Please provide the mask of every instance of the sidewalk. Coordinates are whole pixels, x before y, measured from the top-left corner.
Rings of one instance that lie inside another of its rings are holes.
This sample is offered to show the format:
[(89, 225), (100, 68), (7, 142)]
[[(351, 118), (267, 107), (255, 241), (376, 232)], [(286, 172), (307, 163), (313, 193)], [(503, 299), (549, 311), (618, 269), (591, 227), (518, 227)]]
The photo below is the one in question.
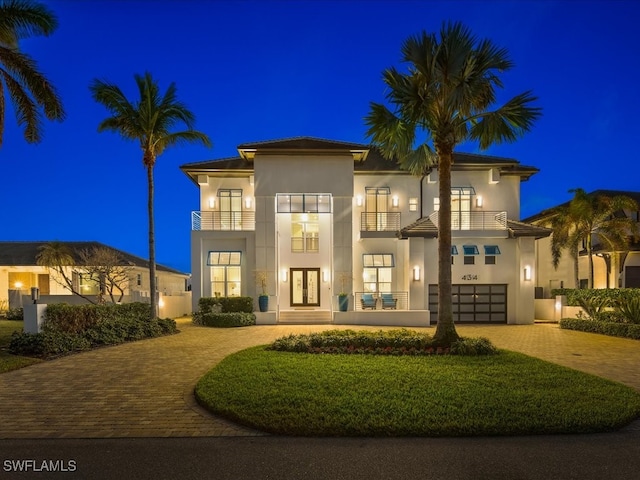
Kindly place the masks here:
[[(263, 435), (214, 417), (197, 405), (193, 396), (193, 389), (198, 379), (227, 355), (250, 346), (268, 343), (279, 336), (336, 328), (332, 325), (255, 326), (232, 329), (217, 329), (193, 326), (188, 320), (183, 319), (178, 321), (181, 334), (95, 350), (42, 363), (0, 375), (0, 438), (91, 438), (235, 436)], [(584, 371), (616, 380), (640, 390), (640, 342), (562, 330), (555, 325), (500, 326), (458, 326), (458, 332), (464, 336), (487, 336), (499, 347), (517, 351)]]

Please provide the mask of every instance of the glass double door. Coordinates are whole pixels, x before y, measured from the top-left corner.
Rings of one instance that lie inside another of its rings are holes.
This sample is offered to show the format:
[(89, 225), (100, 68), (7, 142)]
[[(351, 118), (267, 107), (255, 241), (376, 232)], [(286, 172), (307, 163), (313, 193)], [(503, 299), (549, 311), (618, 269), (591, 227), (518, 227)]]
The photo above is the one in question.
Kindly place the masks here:
[(290, 295), (291, 301), (291, 306), (320, 306), (320, 268), (290, 268), (291, 290)]

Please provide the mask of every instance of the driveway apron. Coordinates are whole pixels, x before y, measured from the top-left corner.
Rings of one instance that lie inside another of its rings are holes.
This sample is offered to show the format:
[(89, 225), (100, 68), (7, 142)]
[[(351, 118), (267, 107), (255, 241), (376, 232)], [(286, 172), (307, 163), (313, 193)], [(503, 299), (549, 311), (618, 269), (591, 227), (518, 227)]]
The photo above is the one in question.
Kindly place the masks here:
[[(85, 438), (242, 436), (262, 434), (215, 417), (198, 406), (192, 394), (198, 379), (227, 355), (251, 346), (267, 343), (283, 335), (347, 327), (328, 325), (281, 325), (218, 329), (193, 326), (188, 319), (178, 319), (179, 334), (90, 351), (45, 362), (0, 375), (0, 438)], [(555, 325), (459, 326), (457, 331), (464, 336), (483, 336), (492, 340), (497, 347), (517, 351), (559, 364), (622, 382), (640, 390), (640, 343), (636, 341), (562, 330)], [(434, 328), (425, 328), (427, 332), (433, 333)], [(381, 327), (360, 327), (375, 330)]]

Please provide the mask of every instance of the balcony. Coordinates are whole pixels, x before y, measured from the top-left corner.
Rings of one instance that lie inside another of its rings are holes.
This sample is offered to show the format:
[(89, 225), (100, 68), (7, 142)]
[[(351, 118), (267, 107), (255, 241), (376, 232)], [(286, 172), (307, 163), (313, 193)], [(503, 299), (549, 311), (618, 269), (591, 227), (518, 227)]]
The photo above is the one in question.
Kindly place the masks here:
[(386, 237), (395, 236), (395, 233), (401, 229), (401, 216), (400, 212), (363, 212), (361, 214), (360, 229), (362, 237)]
[(251, 231), (255, 230), (255, 211), (249, 211), (232, 212), (224, 211), (193, 211), (191, 215), (192, 230), (197, 231)]
[[(486, 211), (469, 211), (467, 212), (452, 212), (451, 221), (451, 226), (452, 232), (473, 231), (507, 231), (507, 216), (506, 212)], [(433, 223), (437, 228), (439, 225), (439, 212), (437, 211), (428, 216)]]

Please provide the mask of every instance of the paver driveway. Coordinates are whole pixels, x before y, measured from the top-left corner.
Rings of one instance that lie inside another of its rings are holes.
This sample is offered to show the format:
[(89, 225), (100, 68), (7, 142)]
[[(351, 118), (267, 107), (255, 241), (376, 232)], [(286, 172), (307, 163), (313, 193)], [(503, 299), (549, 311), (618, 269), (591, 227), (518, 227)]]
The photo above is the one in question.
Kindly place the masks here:
[[(181, 334), (111, 347), (61, 358), (0, 375), (0, 438), (97, 438), (120, 437), (167, 437), (261, 435), (212, 416), (198, 406), (193, 398), (193, 389), (198, 379), (225, 356), (250, 346), (266, 343), (282, 335), (337, 328), (331, 325), (256, 326), (231, 329), (216, 329), (193, 326), (188, 319), (178, 319)], [(459, 326), (458, 331), (463, 336), (487, 336), (499, 347), (517, 351), (622, 382), (640, 390), (640, 342), (562, 330), (555, 325), (536, 324), (519, 326)]]

